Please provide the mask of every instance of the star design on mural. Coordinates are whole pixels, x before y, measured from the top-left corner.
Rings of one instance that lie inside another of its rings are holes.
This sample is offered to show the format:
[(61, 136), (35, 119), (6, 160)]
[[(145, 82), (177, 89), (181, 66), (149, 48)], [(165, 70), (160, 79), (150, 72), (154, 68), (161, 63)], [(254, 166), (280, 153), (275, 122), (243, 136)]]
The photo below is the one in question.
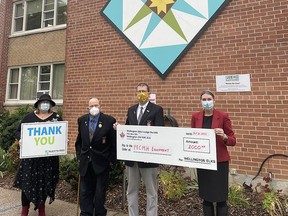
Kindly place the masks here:
[(230, 0), (110, 0), (101, 12), (107, 20), (119, 31), (142, 56), (162, 77), (166, 77), (167, 73), (171, 70), (188, 49), (197, 39), (200, 33), (208, 27), (211, 22), (209, 22), (217, 17), (219, 11), (227, 5)]
[(163, 11), (166, 15), (167, 10), (167, 6), (174, 3), (176, 1), (172, 0), (151, 0), (152, 3), (151, 3), (149, 7), (151, 8), (156, 7), (157, 9), (157, 13), (158, 15)]
[[(178, 0), (148, 0), (139, 11), (136, 15), (131, 21), (126, 28), (125, 31), (143, 19), (148, 15), (152, 13), (152, 17), (149, 24), (145, 35), (144, 39), (143, 37), (142, 44), (145, 40), (150, 34), (158, 25), (161, 21), (162, 20), (168, 24), (175, 32), (187, 42), (188, 42), (180, 26), (171, 9), (171, 8), (175, 3)], [(158, 19), (154, 16), (158, 16), (162, 19)], [(186, 6), (190, 6), (188, 5), (186, 4)]]

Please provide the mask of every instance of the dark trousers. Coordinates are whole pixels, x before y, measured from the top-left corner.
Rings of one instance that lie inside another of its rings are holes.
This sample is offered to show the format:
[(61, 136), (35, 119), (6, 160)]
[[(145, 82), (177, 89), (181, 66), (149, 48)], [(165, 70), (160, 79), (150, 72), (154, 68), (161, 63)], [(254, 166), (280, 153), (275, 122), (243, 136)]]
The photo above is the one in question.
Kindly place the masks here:
[(96, 216), (104, 216), (107, 214), (107, 210), (104, 206), (107, 188), (108, 188), (109, 175), (109, 171), (108, 167), (104, 172), (96, 175), (94, 171), (91, 163), (90, 163), (85, 176), (81, 176), (80, 179), (80, 202), (81, 216), (93, 216), (93, 212)]

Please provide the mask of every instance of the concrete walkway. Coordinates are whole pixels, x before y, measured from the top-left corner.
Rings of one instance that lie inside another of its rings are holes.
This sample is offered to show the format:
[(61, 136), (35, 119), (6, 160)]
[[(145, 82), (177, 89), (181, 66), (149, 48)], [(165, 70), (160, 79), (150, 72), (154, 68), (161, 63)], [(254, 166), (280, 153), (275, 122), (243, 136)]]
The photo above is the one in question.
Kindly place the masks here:
[[(0, 216), (20, 216), (21, 212), (21, 208), (20, 191), (5, 189), (0, 187)], [(49, 216), (77, 216), (77, 205), (75, 204), (66, 202), (59, 200), (56, 199), (51, 205), (47, 204), (46, 207), (46, 215)], [(128, 216), (128, 214), (108, 210), (108, 212), (107, 216)], [(38, 216), (38, 211), (34, 211), (32, 204), (29, 212), (29, 216)], [(80, 211), (79, 209), (79, 213), (80, 215)]]

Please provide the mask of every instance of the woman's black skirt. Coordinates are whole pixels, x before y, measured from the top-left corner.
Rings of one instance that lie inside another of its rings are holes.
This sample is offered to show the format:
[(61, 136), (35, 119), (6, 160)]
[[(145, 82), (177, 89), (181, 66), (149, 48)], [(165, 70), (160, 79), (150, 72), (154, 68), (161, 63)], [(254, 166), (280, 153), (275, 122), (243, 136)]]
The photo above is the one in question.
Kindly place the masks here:
[(198, 169), (197, 170), (198, 181), (199, 187), (199, 196), (203, 199), (210, 202), (220, 202), (227, 201), (228, 199), (228, 179), (229, 161), (227, 161), (223, 162), (217, 163), (217, 171), (212, 170)]

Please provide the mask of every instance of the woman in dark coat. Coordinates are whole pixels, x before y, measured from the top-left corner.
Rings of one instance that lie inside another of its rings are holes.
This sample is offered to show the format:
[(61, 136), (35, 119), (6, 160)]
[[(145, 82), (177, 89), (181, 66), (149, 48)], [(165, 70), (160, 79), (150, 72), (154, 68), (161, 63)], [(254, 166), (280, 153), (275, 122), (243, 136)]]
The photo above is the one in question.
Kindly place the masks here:
[(202, 104), (203, 110), (192, 115), (191, 124), (191, 128), (201, 128), (214, 129), (216, 137), (217, 166), (217, 171), (212, 170), (197, 169), (198, 182), (199, 186), (199, 195), (203, 200), (203, 208), (204, 216), (215, 216), (214, 207), (214, 201), (216, 204), (216, 212), (217, 216), (227, 216), (228, 214), (227, 202), (228, 198), (228, 179), (229, 163), (230, 157), (226, 146), (234, 146), (236, 143), (236, 138), (235, 138), (230, 119), (227, 113), (221, 112), (214, 108), (214, 95), (210, 90), (206, 90), (201, 93), (200, 98)]
[[(35, 206), (34, 210), (38, 209), (39, 213), (39, 216), (45, 216), (45, 201), (49, 195), (50, 199), (49, 204), (53, 202), (55, 198), (55, 192), (56, 186), (58, 182), (59, 176), (59, 156), (52, 156), (50, 157), (45, 157), (33, 158), (21, 159), (20, 163), (15, 179), (14, 183), (14, 187), (20, 188), (22, 190), (21, 195), (22, 209), (21, 216), (27, 216), (28, 214), (30, 203), (32, 202)], [(43, 94), (39, 99), (34, 105), (36, 109), (35, 111), (28, 114), (24, 117), (21, 123), (29, 123), (53, 121), (62, 121), (61, 117), (56, 113), (52, 111), (52, 107), (56, 105), (55, 103), (48, 94)], [(20, 124), (16, 133), (16, 139), (19, 140), (21, 146), (21, 140), (20, 136), (21, 132), (21, 124)]]

